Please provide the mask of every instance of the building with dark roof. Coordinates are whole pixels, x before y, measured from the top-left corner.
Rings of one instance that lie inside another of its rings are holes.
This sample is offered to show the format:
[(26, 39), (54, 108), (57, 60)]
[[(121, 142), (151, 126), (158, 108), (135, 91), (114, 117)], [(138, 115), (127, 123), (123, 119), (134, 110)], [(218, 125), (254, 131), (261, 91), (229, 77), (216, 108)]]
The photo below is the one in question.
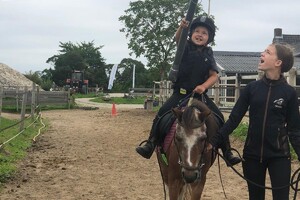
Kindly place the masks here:
[(256, 52), (243, 52), (223, 51), (215, 51), (214, 54), (216, 61), (220, 67), (222, 72), (227, 75), (232, 74), (237, 74), (235, 73), (242, 74), (257, 74), (257, 68), (259, 61), (260, 57), (260, 53)]
[[(257, 69), (260, 58), (261, 52), (246, 52), (224, 51), (214, 51), (214, 56), (217, 63), (219, 67), (221, 72), (220, 74), (221, 76), (225, 75), (230, 76), (238, 74), (241, 75), (252, 75), (257, 74)], [(282, 29), (278, 28), (274, 28), (274, 37), (272, 41), (273, 43), (276, 42), (289, 44), (293, 48), (295, 57), (294, 63), (294, 67), (296, 67), (298, 76), (300, 77), (300, 42), (300, 35), (294, 35), (282, 34)], [(300, 78), (299, 79), (300, 84)]]
[(300, 55), (300, 35), (294, 35), (286, 34), (282, 34), (282, 29), (280, 28), (275, 28), (274, 30), (274, 34), (273, 43), (284, 43), (288, 44), (292, 46), (296, 57), (299, 57)]

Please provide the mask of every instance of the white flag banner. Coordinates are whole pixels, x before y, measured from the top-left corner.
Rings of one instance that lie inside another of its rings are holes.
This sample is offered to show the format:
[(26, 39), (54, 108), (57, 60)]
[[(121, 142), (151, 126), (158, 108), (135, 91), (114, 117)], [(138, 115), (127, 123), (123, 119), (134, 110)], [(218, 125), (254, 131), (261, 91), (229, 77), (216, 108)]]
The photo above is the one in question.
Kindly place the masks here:
[(113, 86), (113, 82), (114, 82), (117, 69), (118, 65), (116, 64), (114, 65), (113, 65), (110, 75), (108, 87), (108, 90), (111, 90)]

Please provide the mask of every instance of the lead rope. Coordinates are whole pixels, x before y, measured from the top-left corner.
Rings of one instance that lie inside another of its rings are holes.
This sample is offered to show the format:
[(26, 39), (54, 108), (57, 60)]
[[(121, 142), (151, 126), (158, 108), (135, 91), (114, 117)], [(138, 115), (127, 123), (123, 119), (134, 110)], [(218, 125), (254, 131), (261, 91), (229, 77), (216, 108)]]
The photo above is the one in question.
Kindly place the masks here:
[(217, 154), (218, 164), (219, 177), (221, 184), (221, 185), (225, 199), (227, 199), (227, 197), (224, 186), (223, 181), (221, 174), (220, 162), (220, 158), (219, 154)]
[[(236, 174), (246, 181), (254, 185), (263, 189), (276, 190), (283, 189), (287, 187), (291, 187), (294, 191), (294, 195), (293, 200), (296, 200), (297, 196), (297, 194), (300, 190), (298, 187), (298, 185), (300, 181), (300, 168), (297, 169), (293, 174), (291, 179), (290, 184), (284, 186), (278, 187), (271, 187), (260, 185), (248, 179), (243, 175), (239, 172), (238, 172), (236, 168), (231, 165), (232, 166), (229, 166)], [(226, 160), (223, 155), (222, 155), (215, 149), (212, 150), (217, 154), (217, 156), (222, 158), (225, 162)], [(230, 148), (231, 151), (236, 151), (241, 159), (241, 156), (237, 150), (233, 148)], [(221, 173), (219, 169), (219, 175), (221, 178)], [(226, 196), (224, 192), (225, 198)]]

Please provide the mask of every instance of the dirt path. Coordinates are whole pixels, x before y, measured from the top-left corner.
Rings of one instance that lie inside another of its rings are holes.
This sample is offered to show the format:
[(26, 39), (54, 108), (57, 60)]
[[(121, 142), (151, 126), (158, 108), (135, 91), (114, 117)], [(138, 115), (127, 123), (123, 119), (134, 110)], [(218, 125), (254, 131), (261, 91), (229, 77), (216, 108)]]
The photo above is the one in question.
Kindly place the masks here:
[[(101, 107), (97, 110), (67, 110), (42, 112), (44, 119), (50, 121), (50, 126), (46, 132), (40, 136), (34, 146), (30, 149), (27, 158), (19, 164), (20, 169), (15, 178), (7, 183), (0, 194), (0, 200), (9, 200), (14, 199), (21, 200), (82, 200), (159, 200), (164, 198), (162, 183), (155, 155), (149, 160), (142, 159), (135, 152), (135, 148), (141, 140), (145, 139), (149, 132), (151, 123), (155, 113), (138, 108), (123, 108), (117, 106), (118, 116), (112, 117), (111, 108)], [(247, 188), (245, 182), (239, 177), (221, 161), (221, 172), (224, 185), (228, 200), (247, 199)], [(209, 172), (205, 189), (202, 200), (220, 200), (225, 199), (220, 182), (217, 163), (215, 163)], [(242, 147), (234, 141), (234, 147)], [(241, 171), (240, 164), (237, 168)], [(267, 200), (271, 198), (269, 193)]]

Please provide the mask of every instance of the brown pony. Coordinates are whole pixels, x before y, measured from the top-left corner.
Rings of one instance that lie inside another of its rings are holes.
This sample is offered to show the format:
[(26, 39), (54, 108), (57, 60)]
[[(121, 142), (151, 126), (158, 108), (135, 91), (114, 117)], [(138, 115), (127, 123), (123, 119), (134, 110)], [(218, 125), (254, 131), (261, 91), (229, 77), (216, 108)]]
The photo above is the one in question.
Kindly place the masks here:
[(156, 153), (157, 153), (158, 160), (165, 189), (165, 195), (171, 200), (181, 200), (186, 199), (197, 200), (201, 199), (201, 195), (206, 181), (206, 174), (213, 163), (215, 159), (215, 155), (212, 150), (212, 146), (208, 142), (210, 137), (212, 137), (217, 131), (219, 127), (210, 109), (202, 102), (194, 99), (191, 105), (183, 109), (174, 108), (173, 111), (177, 119), (176, 130), (174, 137), (169, 146), (165, 149), (165, 153), (158, 149)]

